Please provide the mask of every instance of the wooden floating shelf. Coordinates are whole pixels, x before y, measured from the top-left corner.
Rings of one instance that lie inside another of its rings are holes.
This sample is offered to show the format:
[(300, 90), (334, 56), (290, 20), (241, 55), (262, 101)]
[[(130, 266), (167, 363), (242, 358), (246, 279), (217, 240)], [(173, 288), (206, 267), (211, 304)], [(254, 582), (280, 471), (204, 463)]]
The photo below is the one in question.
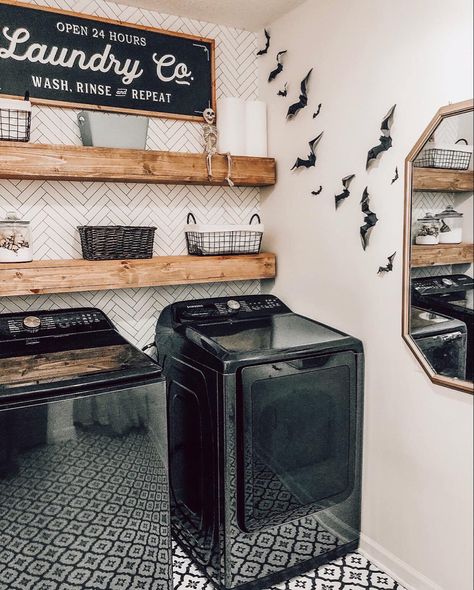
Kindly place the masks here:
[(423, 168), (413, 167), (413, 190), (418, 191), (460, 192), (474, 192), (474, 173), (472, 170), (462, 171), (443, 169)]
[[(52, 145), (12, 142), (0, 142), (0, 178), (14, 179), (121, 182), (134, 183), (217, 185), (227, 185), (227, 158), (223, 155), (214, 155), (212, 163), (214, 178), (210, 181), (207, 174), (205, 154), (92, 147), (82, 147), (66, 145)], [(232, 156), (233, 165), (231, 177), (236, 186), (270, 186), (276, 183), (276, 164), (274, 158), (262, 158), (239, 156)]]
[(411, 267), (426, 267), (440, 265), (470, 263), (474, 263), (474, 244), (462, 243), (460, 244), (442, 244), (429, 246), (417, 245), (412, 245), (411, 263)]
[(254, 255), (224, 256), (166, 256), (140, 260), (87, 261), (83, 260), (41, 260), (28, 263), (0, 263), (0, 296), (13, 296), (37, 294), (95, 291), (101, 290), (187, 284), (275, 278), (276, 272), (276, 259), (273, 253), (261, 253)]

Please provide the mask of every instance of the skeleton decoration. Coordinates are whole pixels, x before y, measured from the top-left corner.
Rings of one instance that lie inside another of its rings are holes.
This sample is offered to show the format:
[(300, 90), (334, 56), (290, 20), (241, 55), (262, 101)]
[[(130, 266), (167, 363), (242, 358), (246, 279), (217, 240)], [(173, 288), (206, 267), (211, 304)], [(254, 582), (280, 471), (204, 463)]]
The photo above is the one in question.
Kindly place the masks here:
[(208, 177), (210, 181), (212, 178), (212, 158), (217, 152), (217, 144), (218, 132), (215, 123), (216, 116), (214, 110), (210, 108), (206, 108), (203, 113), (204, 122), (203, 127), (204, 151), (207, 155), (206, 156)]
[[(212, 158), (217, 152), (217, 147), (218, 131), (216, 125), (215, 126), (216, 114), (212, 108), (208, 108), (204, 110), (203, 115), (204, 122), (203, 127), (204, 153), (206, 154), (206, 159), (208, 178), (211, 181), (213, 177), (212, 170)], [(230, 153), (226, 153), (228, 167), (226, 179), (229, 186), (235, 186), (231, 178), (232, 166), (232, 161)]]

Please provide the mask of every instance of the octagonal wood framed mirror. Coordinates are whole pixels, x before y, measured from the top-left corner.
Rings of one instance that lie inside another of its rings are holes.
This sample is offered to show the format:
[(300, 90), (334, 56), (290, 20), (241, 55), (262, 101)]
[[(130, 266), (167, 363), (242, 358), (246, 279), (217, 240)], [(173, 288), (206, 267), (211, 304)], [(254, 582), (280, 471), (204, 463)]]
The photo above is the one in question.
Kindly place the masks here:
[(474, 104), (473, 99), (440, 108), (407, 157), (405, 163), (405, 201), (402, 336), (432, 382), (472, 394), (474, 365), (474, 314), (473, 303), (474, 281), (473, 219), (474, 183), (473, 160)]

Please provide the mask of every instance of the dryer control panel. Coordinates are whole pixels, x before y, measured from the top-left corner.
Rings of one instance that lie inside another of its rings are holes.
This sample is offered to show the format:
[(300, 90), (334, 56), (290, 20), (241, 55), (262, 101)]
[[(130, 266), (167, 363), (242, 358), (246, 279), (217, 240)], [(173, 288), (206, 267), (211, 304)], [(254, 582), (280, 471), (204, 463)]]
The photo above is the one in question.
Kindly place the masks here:
[(276, 297), (271, 295), (256, 295), (254, 296), (243, 296), (227, 297), (181, 302), (173, 305), (173, 319), (176, 324), (214, 320), (242, 319), (264, 317), (271, 315), (291, 312), (292, 311)]

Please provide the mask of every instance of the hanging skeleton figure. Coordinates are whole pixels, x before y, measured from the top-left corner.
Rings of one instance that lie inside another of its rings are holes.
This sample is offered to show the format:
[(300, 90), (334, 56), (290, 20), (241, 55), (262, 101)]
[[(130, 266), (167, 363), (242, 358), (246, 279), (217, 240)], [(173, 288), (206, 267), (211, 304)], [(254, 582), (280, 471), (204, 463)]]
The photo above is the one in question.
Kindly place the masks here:
[[(204, 153), (206, 154), (206, 158), (208, 177), (211, 181), (213, 177), (212, 170), (212, 158), (217, 152), (217, 146), (218, 132), (215, 123), (216, 115), (213, 109), (208, 108), (203, 111), (203, 117), (205, 122), (203, 125)], [(231, 179), (232, 161), (230, 153), (226, 154), (228, 166), (226, 180), (229, 186), (235, 186)]]

